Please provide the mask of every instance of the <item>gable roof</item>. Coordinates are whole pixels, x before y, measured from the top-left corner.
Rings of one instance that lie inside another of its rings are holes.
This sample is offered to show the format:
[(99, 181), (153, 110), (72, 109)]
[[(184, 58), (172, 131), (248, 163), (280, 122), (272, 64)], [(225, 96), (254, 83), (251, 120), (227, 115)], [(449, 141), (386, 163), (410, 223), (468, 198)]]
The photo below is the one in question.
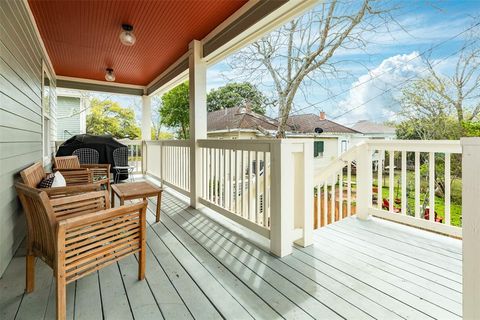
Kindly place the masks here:
[(237, 130), (242, 129), (261, 130), (276, 130), (278, 126), (278, 121), (267, 116), (256, 113), (245, 107), (234, 107), (215, 111), (208, 112), (207, 117), (207, 130), (208, 132), (224, 130)]
[(289, 117), (288, 124), (292, 127), (293, 131), (300, 133), (314, 133), (316, 128), (322, 128), (324, 133), (361, 133), (356, 130), (352, 129), (330, 120), (325, 119), (321, 119), (318, 115), (312, 114), (303, 114), (301, 115), (292, 115)]
[(379, 123), (372, 122), (367, 120), (362, 120), (358, 122), (352, 127), (352, 128), (363, 133), (368, 134), (379, 134), (383, 133), (390, 134), (395, 134), (396, 131), (395, 128)]

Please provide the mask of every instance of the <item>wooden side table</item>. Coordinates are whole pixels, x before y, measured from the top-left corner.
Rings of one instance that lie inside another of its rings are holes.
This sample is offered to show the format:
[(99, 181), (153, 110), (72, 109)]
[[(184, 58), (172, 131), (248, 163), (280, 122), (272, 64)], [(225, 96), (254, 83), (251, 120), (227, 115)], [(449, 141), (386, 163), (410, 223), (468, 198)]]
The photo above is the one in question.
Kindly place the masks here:
[(111, 201), (111, 206), (114, 207), (115, 194), (119, 199), (122, 206), (126, 200), (141, 199), (145, 200), (149, 197), (157, 196), (156, 217), (156, 222), (160, 222), (161, 202), (161, 197), (163, 189), (150, 183), (146, 181), (140, 182), (127, 183), (113, 184), (111, 187), (112, 192)]

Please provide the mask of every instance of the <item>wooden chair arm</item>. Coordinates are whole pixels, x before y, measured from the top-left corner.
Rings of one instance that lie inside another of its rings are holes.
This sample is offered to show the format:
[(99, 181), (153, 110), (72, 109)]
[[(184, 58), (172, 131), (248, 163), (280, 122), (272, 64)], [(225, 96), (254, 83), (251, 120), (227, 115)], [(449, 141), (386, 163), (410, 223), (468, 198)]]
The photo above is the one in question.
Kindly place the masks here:
[(147, 201), (100, 211), (69, 218), (58, 221), (56, 238), (57, 242), (57, 266), (68, 283), (117, 261), (128, 255), (144, 250), (145, 244), (146, 212)]
[(71, 195), (101, 190), (101, 184), (97, 183), (93, 183), (91, 184), (79, 185), (62, 187), (44, 188), (40, 188), (40, 190), (45, 191), (49, 197), (49, 198), (58, 197), (63, 197)]

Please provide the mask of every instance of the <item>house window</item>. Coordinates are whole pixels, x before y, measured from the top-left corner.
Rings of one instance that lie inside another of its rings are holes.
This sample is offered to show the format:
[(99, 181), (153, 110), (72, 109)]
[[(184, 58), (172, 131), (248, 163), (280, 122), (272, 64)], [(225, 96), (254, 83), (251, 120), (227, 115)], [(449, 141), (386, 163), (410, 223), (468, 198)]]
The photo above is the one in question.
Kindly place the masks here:
[(346, 152), (348, 148), (348, 144), (347, 140), (342, 140), (341, 143), (341, 153), (342, 153)]
[(44, 165), (50, 161), (51, 151), (51, 117), (52, 95), (51, 78), (49, 74), (45, 65), (43, 65), (42, 82), (42, 139), (43, 159)]
[(323, 157), (324, 149), (324, 141), (314, 141), (314, 156), (315, 158), (319, 157)]

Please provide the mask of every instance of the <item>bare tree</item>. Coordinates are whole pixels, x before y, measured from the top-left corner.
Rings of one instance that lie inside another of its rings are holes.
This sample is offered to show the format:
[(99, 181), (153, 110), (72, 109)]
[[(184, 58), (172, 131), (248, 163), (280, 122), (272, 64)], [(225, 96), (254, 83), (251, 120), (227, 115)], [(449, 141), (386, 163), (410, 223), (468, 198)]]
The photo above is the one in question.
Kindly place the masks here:
[(372, 0), (352, 1), (343, 1), (334, 0), (325, 2), (306, 14), (288, 23), (284, 26), (250, 45), (233, 56), (229, 62), (233, 69), (241, 70), (243, 75), (264, 83), (266, 79), (273, 81), (273, 87), (277, 101), (279, 117), (279, 123), (277, 137), (284, 138), (288, 119), (293, 107), (295, 95), (302, 91), (307, 83), (315, 83), (324, 88), (328, 88), (327, 78), (339, 73), (337, 66), (342, 63), (341, 59), (333, 59), (334, 55), (341, 50), (363, 50), (368, 42), (365, 36), (367, 32), (373, 31), (381, 25), (385, 25), (394, 20), (389, 13), (395, 8), (386, 6), (384, 1), (381, 8), (379, 3)]
[[(450, 125), (456, 125), (457, 135), (450, 138), (458, 138), (464, 134), (463, 126), (465, 122), (473, 121), (479, 117), (480, 113), (480, 41), (473, 32), (474, 36), (470, 37), (463, 45), (458, 52), (456, 58), (454, 71), (449, 75), (441, 74), (435, 67), (437, 63), (434, 59), (428, 57), (424, 60), (427, 66), (425, 77), (417, 80), (408, 86), (406, 86), (402, 92), (401, 104), (402, 106), (401, 115), (408, 120), (425, 119), (432, 123), (438, 123), (450, 118)], [(438, 127), (435, 131), (439, 131)], [(450, 129), (446, 131), (450, 133)]]

